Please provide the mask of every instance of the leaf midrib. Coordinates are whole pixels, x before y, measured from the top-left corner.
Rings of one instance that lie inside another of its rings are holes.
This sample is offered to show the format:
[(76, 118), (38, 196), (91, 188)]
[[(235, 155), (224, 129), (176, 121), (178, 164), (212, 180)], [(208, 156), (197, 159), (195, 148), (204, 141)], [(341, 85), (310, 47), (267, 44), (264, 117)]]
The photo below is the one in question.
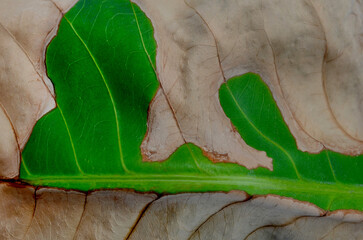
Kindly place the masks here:
[(337, 197), (340, 194), (353, 194), (363, 197), (363, 190), (362, 186), (358, 184), (342, 183), (323, 183), (315, 181), (303, 180), (293, 179), (295, 180), (263, 177), (247, 176), (215, 176), (180, 175), (142, 174), (129, 175), (131, 176), (119, 175), (86, 175), (87, 177), (81, 177), (73, 176), (75, 177), (63, 176), (43, 176), (32, 179), (30, 178), (23, 180), (33, 183), (38, 183), (45, 182), (49, 183), (56, 182), (77, 182), (103, 181), (108, 182), (130, 182), (134, 183), (151, 182), (181, 182), (185, 183), (198, 184), (201, 182), (204, 184), (215, 184), (219, 186), (227, 185), (228, 186), (234, 185), (243, 186), (252, 186), (250, 187), (265, 189), (267, 185), (269, 189), (285, 190), (304, 193), (318, 192), (319, 194), (328, 193), (334, 193)]

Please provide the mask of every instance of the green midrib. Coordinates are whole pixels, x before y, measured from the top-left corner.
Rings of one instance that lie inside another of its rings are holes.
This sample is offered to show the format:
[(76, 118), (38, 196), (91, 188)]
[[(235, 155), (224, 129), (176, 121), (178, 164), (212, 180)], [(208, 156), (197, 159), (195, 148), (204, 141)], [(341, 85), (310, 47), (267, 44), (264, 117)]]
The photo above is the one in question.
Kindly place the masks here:
[(51, 183), (58, 182), (56, 183), (67, 182), (90, 182), (94, 181), (101, 182), (117, 182), (122, 183), (127, 182), (131, 182), (136, 185), (143, 182), (181, 182), (193, 184), (202, 182), (205, 184), (215, 184), (221, 186), (228, 186), (232, 185), (245, 186), (251, 186), (257, 189), (271, 189), (286, 190), (298, 192), (319, 193), (319, 194), (328, 193), (338, 196), (341, 194), (350, 194), (354, 193), (355, 197), (360, 196), (363, 200), (363, 189), (361, 185), (336, 183), (323, 183), (314, 181), (300, 180), (299, 179), (291, 180), (272, 178), (249, 176), (233, 176), (233, 180), (230, 176), (207, 176), (185, 175), (173, 175), (137, 174), (132, 174), (130, 175), (106, 175), (98, 176), (100, 175), (71, 176), (40, 176), (33, 179), (31, 178), (26, 179), (27, 182), (34, 183), (40, 183), (44, 182)]
[[(119, 157), (115, 145), (115, 161), (121, 161), (121, 166), (117, 165), (120, 170), (124, 169), (123, 175), (111, 174), (101, 171), (91, 174), (82, 171), (77, 158), (77, 152), (72, 140), (71, 132), (61, 109), (59, 108), (60, 113), (65, 123), (67, 132), (71, 142), (75, 162), (79, 171), (74, 173), (64, 171), (58, 175), (52, 175), (46, 172), (39, 174), (37, 169), (33, 170), (30, 160), (22, 161), (22, 169), (27, 174), (21, 178), (30, 184), (83, 190), (84, 191), (106, 188), (128, 188), (140, 191), (148, 191), (173, 193), (191, 191), (203, 192), (208, 191), (229, 191), (233, 189), (246, 191), (250, 194), (275, 194), (312, 202), (325, 209), (329, 209), (333, 201), (343, 198), (349, 202), (358, 209), (362, 209), (363, 195), (363, 184), (355, 184), (352, 180), (342, 178), (338, 167), (331, 162), (335, 160), (333, 155), (326, 151), (326, 155), (333, 178), (329, 181), (319, 175), (311, 179), (309, 174), (305, 175), (306, 168), (301, 168), (299, 155), (295, 154), (295, 148), (289, 149), (290, 145), (286, 145), (278, 139), (274, 139), (270, 133), (258, 128), (259, 122), (254, 121), (254, 116), (244, 104), (240, 105), (238, 93), (234, 92), (234, 87), (227, 82), (225, 86), (227, 90), (226, 95), (231, 99), (230, 103), (236, 106), (235, 110), (236, 116), (246, 120), (246, 124), (258, 137), (263, 139), (271, 149), (277, 153), (273, 161), (286, 160), (286, 167), (290, 169), (289, 160), (292, 166), (290, 175), (278, 172), (274, 175), (264, 172), (265, 169), (249, 170), (243, 169), (240, 176), (231, 166), (205, 163), (188, 143), (186, 146), (197, 168), (188, 169), (194, 164), (187, 158), (189, 166), (179, 165), (174, 158), (170, 160), (176, 162), (175, 166), (182, 167), (179, 172), (175, 171), (174, 166), (160, 164), (160, 170), (156, 167), (159, 163), (144, 163), (150, 165), (151, 169), (156, 169), (155, 172), (149, 171), (141, 165), (134, 164), (127, 159), (127, 146), (123, 140), (123, 150), (121, 145), (120, 130), (123, 131), (122, 122), (121, 112), (116, 106), (112, 93), (117, 97), (117, 92), (109, 88), (110, 78), (105, 78), (106, 68), (98, 64), (102, 62), (92, 50), (91, 45), (87, 46), (88, 42), (84, 37), (79, 29), (75, 29), (73, 25), (74, 21), (64, 16), (66, 24), (69, 24), (77, 39), (73, 40), (82, 43), (88, 54), (96, 68), (95, 72), (98, 78), (97, 69), (106, 87), (111, 101), (112, 101), (115, 117), (117, 128), (111, 128), (117, 131), (119, 148)], [(135, 12), (134, 5), (130, 2), (136, 25), (143, 49), (154, 72), (156, 79), (158, 74), (152, 61), (153, 57), (149, 54), (146, 43), (148, 39), (142, 29), (142, 21), (139, 22), (137, 13)], [(349, 208), (341, 205), (336, 205), (340, 208)], [(80, 157), (81, 163), (85, 159)], [(147, 61), (143, 64), (147, 66)], [(142, 166), (139, 170), (137, 166)], [(28, 170), (27, 163), (30, 165)], [(183, 157), (187, 155), (178, 155)], [(337, 178), (341, 179), (340, 183)], [(265, 100), (263, 99), (262, 106)]]

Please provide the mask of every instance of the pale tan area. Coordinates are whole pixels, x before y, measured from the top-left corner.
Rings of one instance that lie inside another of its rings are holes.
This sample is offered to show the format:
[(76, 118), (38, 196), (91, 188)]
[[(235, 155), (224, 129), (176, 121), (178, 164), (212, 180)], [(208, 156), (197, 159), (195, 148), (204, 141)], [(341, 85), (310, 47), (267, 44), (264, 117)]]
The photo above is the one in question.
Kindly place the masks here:
[(161, 89), (159, 89), (150, 105), (149, 109), (148, 118), (148, 125), (154, 126), (148, 128), (148, 132), (145, 139), (142, 143), (141, 148), (144, 160), (149, 161), (158, 161), (161, 159), (167, 159), (175, 150), (177, 148), (184, 144), (185, 142), (175, 119), (168, 103), (166, 98)]
[[(164, 160), (183, 143), (190, 142), (202, 148), (206, 155), (217, 161), (235, 162), (250, 168), (261, 166), (272, 169), (271, 160), (263, 153), (252, 149), (246, 145), (225, 115), (219, 103), (218, 92), (220, 85), (231, 77), (250, 72), (258, 73), (270, 88), (284, 118), (296, 140), (299, 150), (316, 153), (325, 148), (345, 154), (357, 155), (363, 153), (363, 72), (362, 3), (355, 1), (302, 0), (294, 1), (287, 0), (257, 1), (253, 0), (233, 1), (203, 0), (134, 0), (150, 19), (154, 27), (156, 40), (158, 45), (156, 70), (161, 84), (161, 88), (150, 106), (148, 125), (148, 131), (141, 148), (147, 160), (158, 161)], [(160, 123), (166, 123), (163, 129)]]
[(42, 188), (36, 192), (36, 203), (31, 223), (25, 232), (23, 239), (33, 240), (36, 239), (72, 239), (76, 231), (77, 225), (81, 219), (85, 198), (85, 194), (83, 193), (72, 191), (68, 191), (53, 189)]
[[(323, 30), (324, 28), (327, 47), (327, 52), (325, 58), (325, 73), (324, 77), (327, 97), (332, 111), (341, 128), (352, 137), (359, 141), (363, 141), (363, 79), (362, 81), (363, 70), (362, 66), (363, 62), (363, 56), (362, 52), (363, 44), (362, 36), (363, 32), (363, 5), (361, 1), (353, 1), (351, 2), (339, 1), (332, 5), (330, 0), (319, 0), (315, 2), (315, 6), (320, 16)], [(338, 17), (339, 24), (335, 21)]]
[(156, 199), (156, 194), (144, 194), (124, 191), (110, 190), (108, 191), (97, 191), (90, 194), (87, 197), (86, 203), (83, 215), (74, 239), (85, 239), (89, 240), (104, 239), (125, 239), (135, 224), (138, 219), (140, 214), (147, 204)]
[(86, 193), (48, 188), (34, 189), (36, 187), (5, 183), (0, 183), (0, 240), (26, 239), (47, 240), (52, 239), (72, 240), (76, 239), (99, 240), (115, 240), (126, 239), (151, 240), (224, 239), (228, 240), (241, 239), (287, 239), (291, 240), (300, 239), (361, 239), (363, 232), (363, 213), (359, 211), (347, 210), (341, 210), (333, 212), (326, 212), (310, 203), (297, 201), (292, 199), (269, 195), (250, 198), (245, 192), (240, 191), (200, 193), (187, 193), (171, 195), (158, 196), (152, 193), (138, 193), (128, 190), (105, 190)]
[[(234, 162), (250, 168), (261, 166), (266, 167), (272, 170), (272, 160), (263, 152), (258, 151), (248, 146), (242, 139), (225, 114), (219, 102), (218, 91), (220, 86), (225, 80), (219, 64), (218, 54), (213, 34), (200, 16), (196, 14), (194, 10), (186, 5), (183, 1), (172, 1), (164, 0), (159, 2), (141, 1), (136, 1), (151, 19), (155, 30), (155, 38), (158, 44), (157, 55), (157, 64), (156, 68), (162, 88), (156, 96), (151, 106), (149, 116), (158, 116), (149, 118), (148, 126), (149, 130), (142, 147), (142, 152), (151, 160), (164, 160), (183, 143), (190, 142), (202, 148), (206, 155), (216, 162)], [(168, 123), (163, 130), (160, 126), (160, 122)], [(158, 101), (163, 107), (158, 106)], [(178, 129), (179, 134), (175, 134)]]
[(129, 239), (145, 239), (145, 235), (150, 239), (154, 239), (167, 240), (171, 239), (180, 240), (186, 239), (205, 221), (213, 214), (219, 211), (224, 207), (232, 203), (244, 201), (247, 199), (247, 194), (240, 192), (232, 192), (228, 193), (190, 193), (166, 196), (152, 203), (143, 216), (134, 230)]
[(2, 105), (0, 103), (0, 134), (1, 132), (0, 139), (0, 177), (11, 178), (16, 177), (19, 171), (20, 155), (20, 151), (14, 131), (10, 120), (9, 122), (9, 117)]
[[(363, 150), (363, 143), (347, 132), (341, 125), (349, 125), (352, 133), (357, 134), (363, 130), (363, 124), (355, 124), (354, 122), (362, 120), (363, 111), (353, 111), (348, 109), (355, 106), (363, 106), (362, 98), (363, 89), (359, 86), (363, 84), (363, 75), (358, 73), (363, 66), (361, 61), (363, 48), (350, 54), (347, 50), (347, 58), (343, 61), (336, 61), (334, 67), (330, 59), (339, 51), (344, 53), (348, 46), (341, 45), (335, 38), (325, 35), (325, 27), (329, 31), (339, 31), (339, 29), (348, 27), (349, 31), (362, 31), (360, 25), (351, 24), (349, 18), (353, 16), (356, 8), (353, 2), (325, 1), (322, 9), (315, 8), (319, 1), (306, 2), (302, 1), (294, 2), (286, 0), (267, 1), (263, 8), (266, 31), (274, 53), (276, 66), (280, 81), (280, 85), (284, 94), (287, 103), (298, 121), (309, 135), (316, 139), (329, 149), (346, 154), (361, 154)], [(326, 15), (322, 14), (325, 8), (330, 8), (329, 4), (335, 6), (334, 19), (330, 12), (329, 19), (325, 19)], [(349, 44), (363, 44), (363, 39), (346, 36)], [(327, 89), (336, 89), (337, 94), (327, 97)], [(293, 9), (296, 11), (287, 11), (282, 8), (275, 7), (279, 2), (287, 9)], [(352, 85), (357, 84), (357, 88), (353, 91), (344, 85)], [(344, 118), (337, 119), (337, 112), (346, 114)], [(363, 20), (363, 14), (356, 15), (358, 23)], [(325, 26), (323, 20), (330, 22), (329, 26)], [(346, 98), (342, 99), (338, 94), (343, 94)], [(332, 111), (337, 107), (343, 110)], [(336, 105), (331, 105), (335, 101)]]
[(363, 222), (363, 216), (360, 211), (350, 210), (351, 211), (340, 210), (336, 210), (338, 211), (331, 212), (326, 214), (326, 215), (331, 217), (346, 221), (347, 222)]
[(261, 197), (257, 197), (247, 202), (234, 204), (222, 210), (210, 218), (202, 225), (199, 228), (190, 239), (243, 239), (256, 229), (266, 225), (277, 224), (275, 225), (287, 223), (293, 220), (300, 216), (319, 216), (323, 214), (323, 211), (313, 205), (275, 196), (265, 196)]
[[(161, 86), (149, 108), (148, 131), (141, 148), (145, 160), (160, 161), (167, 159), (180, 145), (189, 142), (201, 147), (206, 156), (217, 162), (234, 162), (251, 169), (260, 166), (273, 170), (272, 161), (265, 153), (249, 147), (236, 131), (220, 106), (218, 92), (220, 85), (231, 77), (252, 71), (258, 73), (269, 86), (286, 122), (295, 138), (299, 149), (315, 153), (325, 148), (345, 154), (357, 155), (363, 152), (363, 129), (362, 30), (362, 3), (355, 1), (302, 0), (294, 1), (284, 0), (260, 1), (250, 0), (222, 2), (215, 0), (135, 0), (151, 20), (155, 30), (155, 38), (158, 44), (156, 69)], [(55, 106), (53, 86), (46, 75), (44, 60), (45, 48), (56, 32), (61, 17), (77, 0), (31, 0), (2, 0), (0, 6), (0, 102), (11, 123), (2, 126), (4, 132), (1, 136), (0, 142), (6, 141), (9, 146), (0, 148), (0, 158), (2, 163), (1, 177), (11, 178), (18, 174), (13, 169), (19, 167), (19, 152), (24, 146), (36, 121)], [(15, 135), (17, 144), (13, 140)]]
[(64, 14), (70, 10), (78, 0), (51, 0), (59, 9), (63, 14)]
[(32, 220), (33, 213), (35, 205), (34, 194), (34, 187), (29, 187), (17, 185), (10, 185), (6, 183), (0, 183), (0, 239), (5, 240), (9, 239), (13, 240), (18, 239), (23, 239), (24, 235), (28, 228)]
[(248, 240), (273, 239), (279, 240), (290, 239), (303, 240), (307, 239), (312, 240), (317, 239), (315, 240), (341, 239), (354, 240), (363, 239), (363, 222), (342, 222), (342, 219), (335, 217), (330, 216), (321, 218), (307, 217), (302, 217), (294, 221), (290, 224), (281, 226), (270, 226), (261, 228), (254, 232), (249, 236), (245, 239)]
[[(46, 74), (44, 59), (46, 47), (51, 39), (56, 33), (59, 22), (62, 16), (61, 10), (52, 1), (46, 0), (2, 0), (0, 3), (0, 104), (7, 114), (9, 123), (3, 126), (10, 125), (14, 126), (12, 130), (17, 140), (16, 145), (12, 140), (13, 136), (8, 138), (10, 129), (4, 130), (4, 135), (1, 131), (0, 139), (0, 143), (5, 142), (13, 145), (6, 148), (0, 147), (0, 158), (6, 157), (6, 162), (0, 166), (0, 176), (8, 178), (18, 176), (19, 166), (19, 146), (21, 151), (22, 150), (31, 133), (33, 127), (37, 120), (47, 112), (55, 107), (54, 92), (52, 85)], [(69, 9), (76, 1), (68, 1), (61, 2), (60, 6), (65, 9)], [(17, 168), (16, 172), (14, 172), (14, 168)]]

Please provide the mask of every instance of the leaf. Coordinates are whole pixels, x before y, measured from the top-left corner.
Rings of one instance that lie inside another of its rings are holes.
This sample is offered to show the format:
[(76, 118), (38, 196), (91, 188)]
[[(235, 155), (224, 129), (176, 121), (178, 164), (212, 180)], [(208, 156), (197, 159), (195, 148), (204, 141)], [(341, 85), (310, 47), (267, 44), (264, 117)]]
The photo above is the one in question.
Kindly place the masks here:
[[(241, 156), (231, 157), (237, 147), (230, 142), (235, 138), (225, 117), (218, 109), (215, 93), (224, 80), (250, 71), (259, 73), (270, 88), (283, 115), (301, 150), (316, 153), (325, 148), (346, 154), (355, 155), (362, 153), (363, 112), (361, 106), (362, 81), (361, 40), (356, 33), (361, 32), (361, 23), (355, 24), (353, 19), (361, 19), (361, 3), (346, 3), (339, 1), (303, 1), (293, 2), (286, 0), (262, 1), (245, 1), (231, 2), (190, 0), (156, 1), (135, 0), (153, 22), (158, 43), (157, 68), (160, 81), (173, 108), (178, 109), (176, 117), (183, 133), (187, 135), (187, 140), (218, 155), (228, 154), (233, 162), (239, 161), (249, 168), (255, 166), (246, 160), (240, 160)], [(163, 146), (172, 144), (167, 140), (175, 135), (175, 130), (170, 130), (168, 135), (158, 124), (158, 119), (154, 127), (153, 119), (149, 119), (148, 138), (144, 148), (155, 156), (152, 160), (164, 160), (160, 152), (173, 152), (177, 144), (165, 150)], [(150, 111), (160, 113), (157, 104), (153, 104)], [(205, 134), (210, 129), (216, 132), (211, 137)], [(223, 126), (220, 134), (219, 126), (215, 122)], [(263, 166), (268, 166), (265, 159)]]
[(46, 74), (44, 63), (45, 47), (56, 33), (59, 22), (62, 16), (62, 12), (71, 7), (75, 1), (70, 0), (61, 2), (59, 6), (55, 5), (52, 1), (12, 1), (4, 0), (0, 2), (0, 69), (1, 73), (0, 78), (0, 130), (1, 134), (0, 139), (0, 178), (13, 178), (18, 176), (20, 163), (20, 153), (28, 139), (37, 120), (47, 112), (55, 107), (53, 87)]
[(249, 170), (239, 165), (223, 163), (212, 163), (195, 144), (184, 144), (165, 162), (143, 162), (140, 147), (146, 132), (147, 112), (148, 107), (157, 90), (159, 71), (155, 72), (156, 44), (153, 38), (153, 29), (150, 21), (138, 7), (128, 1), (81, 1), (65, 15), (60, 24), (58, 34), (48, 47), (46, 62), (48, 73), (54, 84), (57, 98), (57, 108), (39, 120), (23, 154), (21, 178), (32, 184), (87, 190), (99, 188), (130, 188), (142, 191), (168, 192), (172, 193), (190, 191), (227, 191), (235, 189), (245, 190), (250, 194), (277, 194), (311, 202), (325, 209), (363, 209), (362, 168), (362, 156), (347, 156), (325, 150), (318, 154), (305, 153), (298, 150), (295, 141), (286, 125), (266, 84), (255, 74), (248, 74), (230, 79), (222, 85), (219, 95), (225, 114), (229, 117), (241, 136), (251, 148), (266, 152), (267, 156), (273, 159), (273, 171), (263, 168)]
[(250, 199), (246, 193), (237, 191), (226, 193), (221, 192), (201, 193), (187, 193), (157, 197), (155, 194), (146, 193), (140, 194), (132, 191), (112, 190), (97, 191), (85, 193), (47, 188), (37, 189), (31, 186), (18, 186), (6, 183), (0, 183), (0, 239), (49, 239), (49, 235), (54, 239), (145, 239), (145, 235), (149, 239), (274, 239), (319, 239), (325, 237), (329, 239), (336, 239), (341, 235), (345, 239), (359, 239), (363, 237), (362, 224), (362, 212), (341, 210), (333, 212), (325, 212), (311, 204), (270, 195), (254, 197)]

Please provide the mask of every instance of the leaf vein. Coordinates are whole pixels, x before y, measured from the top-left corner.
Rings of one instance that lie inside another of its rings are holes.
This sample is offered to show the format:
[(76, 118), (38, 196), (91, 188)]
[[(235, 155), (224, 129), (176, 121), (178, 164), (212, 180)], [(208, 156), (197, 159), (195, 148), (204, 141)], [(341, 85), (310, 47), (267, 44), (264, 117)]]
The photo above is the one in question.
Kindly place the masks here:
[(126, 166), (124, 161), (122, 149), (120, 133), (120, 129), (117, 111), (114, 99), (111, 92), (103, 73), (100, 67), (95, 58), (86, 44), (76, 30), (73, 25), (65, 15), (64, 17), (72, 29), (74, 33), (78, 38), (81, 42), (90, 56), (98, 71), (105, 85), (112, 104), (115, 117), (117, 132), (118, 141), (118, 145), (120, 156), (120, 160), (124, 171), (129, 173), (129, 171)]
[[(158, 78), (158, 75), (156, 69), (146, 48), (141, 31), (139, 24), (139, 22), (133, 5), (130, 0), (130, 3), (133, 11), (137, 26), (140, 37), (144, 50), (153, 69), (156, 77)], [(160, 86), (160, 87), (167, 101), (168, 105), (171, 110), (173, 116), (175, 120), (176, 124), (184, 142), (185, 143), (187, 143), (187, 142), (182, 132), (178, 121), (176, 117), (175, 111), (172, 106), (166, 93), (165, 92), (161, 82), (159, 80)], [(193, 159), (196, 166), (201, 172), (205, 172), (205, 171), (201, 169), (196, 158), (192, 152), (188, 144), (187, 145), (187, 147)]]
[(84, 174), (84, 173), (82, 169), (79, 164), (78, 158), (76, 152), (74, 144), (70, 131), (68, 124), (65, 118), (62, 110), (58, 104), (58, 108), (61, 115), (67, 131), (70, 141), (73, 152), (73, 153), (75, 160), (76, 165), (81, 174), (85, 175)]

